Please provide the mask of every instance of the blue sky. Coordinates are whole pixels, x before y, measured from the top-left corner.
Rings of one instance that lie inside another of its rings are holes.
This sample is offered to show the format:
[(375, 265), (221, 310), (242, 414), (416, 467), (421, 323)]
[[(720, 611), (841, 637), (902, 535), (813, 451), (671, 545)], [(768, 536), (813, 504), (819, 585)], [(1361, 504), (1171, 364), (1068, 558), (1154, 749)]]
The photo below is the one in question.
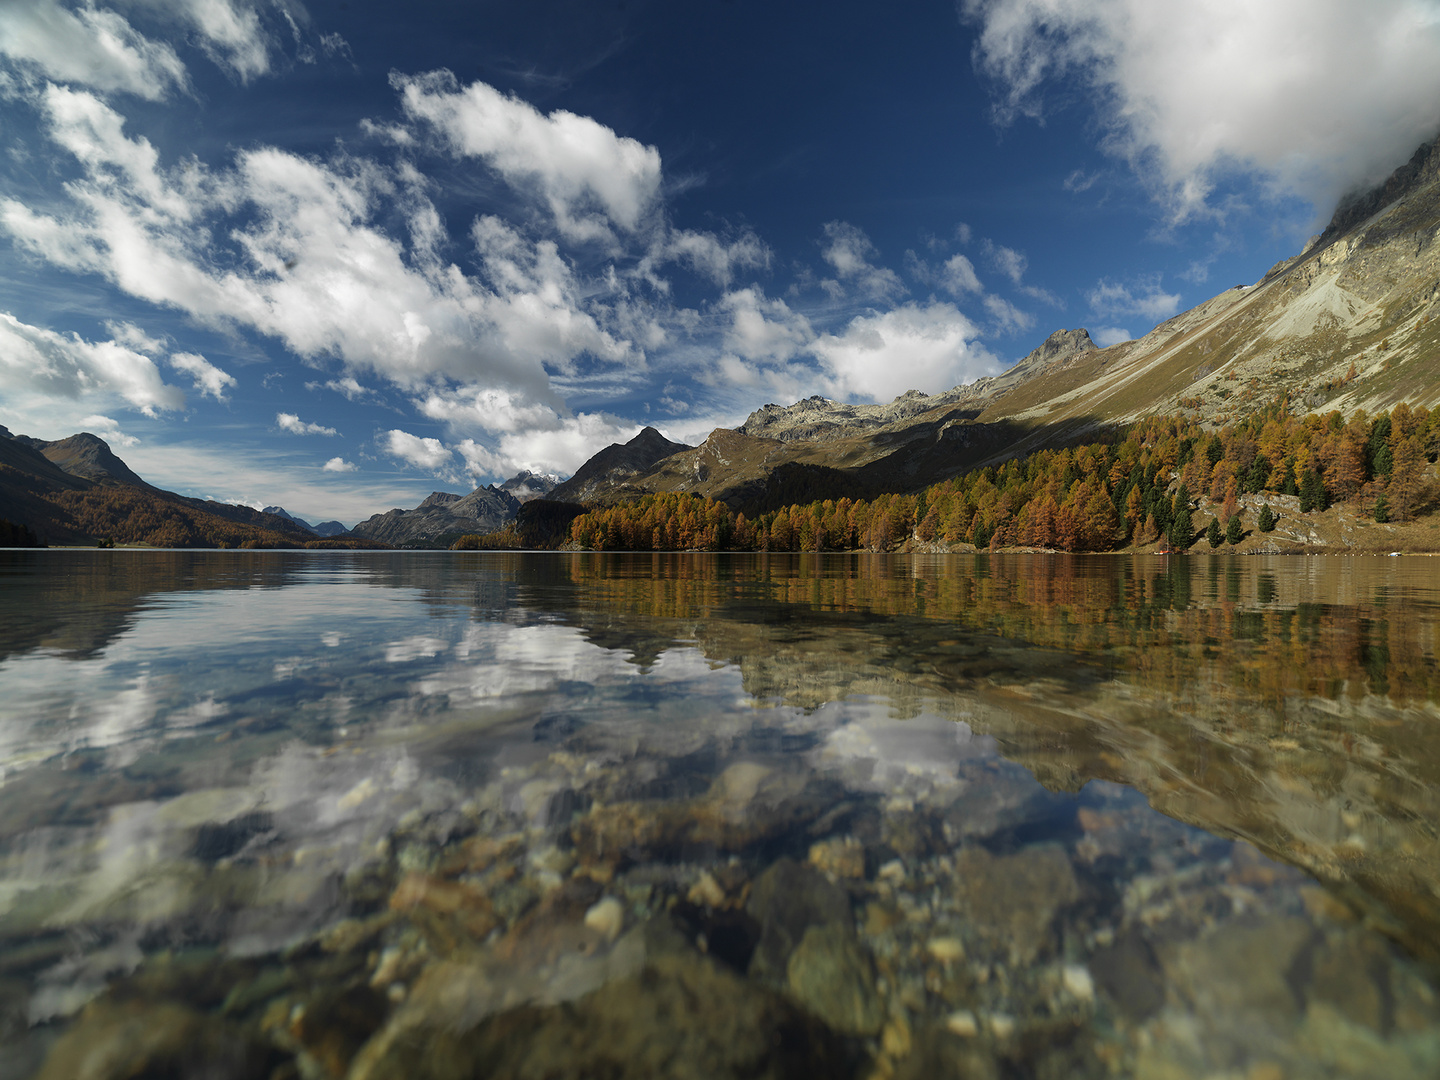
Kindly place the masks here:
[(1295, 253), (1345, 191), (1384, 176), (1440, 127), (1440, 4), (1435, 0), (1191, 0), (967, 0), (913, 4), (499, 0), (472, 3), (260, 0), (0, 0), (0, 424), (47, 439), (92, 430), (150, 481), (182, 492), (346, 521), (529, 470), (563, 473), (647, 423), (690, 443), (764, 405), (810, 396), (883, 401), (912, 388), (932, 393), (1005, 369), (1056, 329), (1085, 326), (1102, 345), (1134, 335)]

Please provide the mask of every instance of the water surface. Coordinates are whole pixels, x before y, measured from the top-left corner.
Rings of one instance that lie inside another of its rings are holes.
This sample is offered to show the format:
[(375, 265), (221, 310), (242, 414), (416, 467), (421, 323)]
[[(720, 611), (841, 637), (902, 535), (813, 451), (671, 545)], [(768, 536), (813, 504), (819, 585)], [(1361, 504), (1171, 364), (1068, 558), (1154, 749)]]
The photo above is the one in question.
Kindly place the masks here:
[(1430, 559), (1324, 557), (832, 556), (0, 551), (0, 1076), (471, 1077), (487, 1076), (1430, 1077), (1440, 1072), (1440, 853), (1437, 849), (1436, 653), (1440, 603)]

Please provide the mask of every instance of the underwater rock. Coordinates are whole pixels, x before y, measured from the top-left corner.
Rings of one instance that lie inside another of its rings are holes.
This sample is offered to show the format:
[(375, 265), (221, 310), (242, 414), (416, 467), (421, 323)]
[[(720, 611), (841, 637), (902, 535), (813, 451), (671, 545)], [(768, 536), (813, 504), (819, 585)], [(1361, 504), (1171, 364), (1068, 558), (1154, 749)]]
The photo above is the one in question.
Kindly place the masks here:
[(267, 1074), (279, 1060), (276, 1052), (246, 1039), (232, 1026), (179, 1005), (132, 1002), (118, 1004), (102, 1001), (88, 1005), (77, 1022), (55, 1043), (35, 1080), (128, 1080), (135, 1077), (168, 1076), (203, 1076), (210, 1080), (234, 1080)]
[(793, 998), (837, 1032), (852, 1035), (876, 1035), (884, 1024), (884, 1012), (876, 990), (874, 971), (870, 959), (847, 928), (837, 924), (807, 928), (799, 945), (790, 956), (787, 967), (787, 986)]
[(1112, 944), (1095, 952), (1090, 959), (1088, 966), (1095, 981), (1122, 1012), (1135, 1020), (1143, 1020), (1154, 1014), (1164, 1004), (1165, 984), (1154, 950), (1137, 928), (1130, 928), (1115, 938)]
[(571, 826), (571, 836), (577, 857), (586, 865), (606, 864), (613, 867), (684, 857), (688, 854), (738, 851), (808, 824), (833, 803), (833, 792), (807, 789), (807, 778), (802, 774), (778, 771), (752, 762), (738, 762), (723, 770), (703, 797), (682, 802), (632, 801), (594, 806)]
[(977, 936), (1000, 956), (1008, 956), (1013, 963), (1029, 963), (1053, 945), (1053, 925), (1058, 912), (1079, 897), (1079, 885), (1068, 857), (1058, 845), (1042, 844), (1023, 849), (1011, 855), (997, 857), (980, 847), (965, 847), (955, 857), (955, 893)]
[(808, 863), (832, 878), (844, 880), (856, 880), (865, 878), (865, 851), (859, 840), (852, 836), (829, 838), (811, 845), (808, 854)]
[(993, 1058), (972, 1043), (971, 1039), (940, 1026), (923, 1028), (912, 1035), (912, 1051), (899, 1063), (894, 1072), (895, 1080), (999, 1080), (1000, 1070)]
[(779, 983), (785, 981), (789, 957), (812, 926), (838, 926), (853, 934), (853, 917), (848, 895), (812, 867), (782, 856), (755, 881), (746, 909), (747, 913), (761, 926), (761, 934), (749, 967), (751, 976)]
[(853, 1066), (824, 1027), (780, 996), (677, 944), (657, 950), (653, 948), (642, 969), (607, 982), (601, 989), (569, 1004), (513, 1008), (466, 1028), (455, 1016), (415, 1013), (418, 1023), (391, 1027), (370, 1042), (356, 1060), (349, 1080), (387, 1080), (398, 1075), (414, 1080), (535, 1080), (563, 1076), (599, 1076), (621, 1080), (659, 1077), (776, 1080), (796, 1076), (837, 1078), (853, 1076)]
[(468, 940), (481, 941), (501, 922), (484, 890), (472, 884), (444, 879), (421, 873), (410, 873), (403, 878), (390, 897), (389, 906), (392, 911), (405, 914), (443, 951), (456, 947)]

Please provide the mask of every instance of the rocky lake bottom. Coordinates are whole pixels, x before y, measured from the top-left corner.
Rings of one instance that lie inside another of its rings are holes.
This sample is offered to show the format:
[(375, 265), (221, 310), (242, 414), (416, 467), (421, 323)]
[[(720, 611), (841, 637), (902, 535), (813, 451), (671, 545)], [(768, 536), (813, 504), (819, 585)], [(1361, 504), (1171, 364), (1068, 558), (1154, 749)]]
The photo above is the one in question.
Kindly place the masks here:
[(0, 552), (0, 1063), (0, 1080), (142, 1077), (898, 1077), (1290, 1080), (1305, 1077), (1432, 1077), (1440, 1073), (1440, 866), (1435, 829), (1437, 596), (1424, 560), (669, 556)]

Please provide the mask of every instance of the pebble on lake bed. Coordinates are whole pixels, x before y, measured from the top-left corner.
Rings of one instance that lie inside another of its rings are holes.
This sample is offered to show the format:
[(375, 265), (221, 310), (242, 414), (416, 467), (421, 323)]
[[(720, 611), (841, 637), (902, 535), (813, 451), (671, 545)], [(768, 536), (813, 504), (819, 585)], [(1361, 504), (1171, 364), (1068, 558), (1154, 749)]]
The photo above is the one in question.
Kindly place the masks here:
[(1087, 968), (1082, 965), (1071, 964), (1064, 967), (1062, 971), (1062, 986), (1078, 1000), (1087, 1002), (1093, 1001), (1095, 992), (1093, 980)]
[(946, 1020), (946, 1028), (955, 1035), (966, 1038), (973, 1038), (979, 1034), (979, 1023), (974, 1013), (969, 1010), (959, 1010), (950, 1014)]
[(584, 925), (604, 936), (607, 941), (614, 941), (619, 935), (624, 925), (624, 910), (619, 900), (613, 897), (606, 897), (587, 909), (584, 918)]
[(936, 960), (942, 963), (952, 963), (963, 959), (965, 955), (964, 945), (958, 938), (950, 937), (931, 938), (926, 947), (929, 954)]

